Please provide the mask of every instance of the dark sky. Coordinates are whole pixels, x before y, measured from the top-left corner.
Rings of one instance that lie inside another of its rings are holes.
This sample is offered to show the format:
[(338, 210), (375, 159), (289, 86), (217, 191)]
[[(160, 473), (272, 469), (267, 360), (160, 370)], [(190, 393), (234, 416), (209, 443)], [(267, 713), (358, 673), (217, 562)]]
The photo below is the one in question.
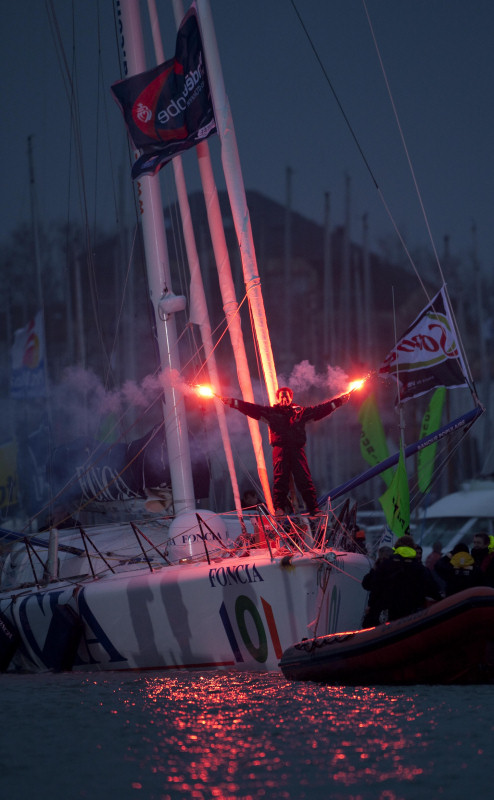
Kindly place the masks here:
[[(367, 7), (436, 247), (441, 255), (444, 234), (450, 234), (452, 252), (464, 255), (470, 248), (472, 223), (476, 224), (479, 253), (484, 269), (490, 269), (494, 258), (494, 164), (493, 155), (494, 2), (484, 0), (367, 0)], [(289, 0), (211, 0), (227, 91), (231, 103), (246, 187), (258, 190), (280, 202), (285, 202), (286, 167), (292, 167), (292, 208), (313, 219), (322, 221), (324, 192), (331, 192), (333, 225), (343, 221), (345, 173), (351, 176), (352, 237), (360, 240), (362, 215), (367, 211), (373, 240), (393, 234), (393, 227)], [(66, 218), (68, 209), (77, 214), (79, 199), (67, 99), (44, 1), (25, 0), (3, 6), (0, 48), (2, 83), (2, 188), (1, 199), (2, 241), (19, 222), (29, 220), (27, 137), (33, 133), (37, 192), (42, 221)], [(428, 242), (428, 235), (391, 106), (362, 0), (296, 0), (297, 7), (398, 227), (410, 247)], [(115, 197), (127, 180), (125, 133), (119, 110), (109, 94), (109, 85), (120, 77), (111, 0), (52, 0), (68, 61), (76, 64), (88, 217), (108, 228), (115, 220)], [(160, 0), (165, 56), (172, 56), (176, 39), (170, 0)], [(200, 187), (193, 151), (183, 156), (191, 190)], [(165, 201), (170, 191), (171, 168), (162, 171)], [(217, 157), (218, 141), (210, 137), (212, 153)], [(103, 69), (98, 83), (98, 62)]]

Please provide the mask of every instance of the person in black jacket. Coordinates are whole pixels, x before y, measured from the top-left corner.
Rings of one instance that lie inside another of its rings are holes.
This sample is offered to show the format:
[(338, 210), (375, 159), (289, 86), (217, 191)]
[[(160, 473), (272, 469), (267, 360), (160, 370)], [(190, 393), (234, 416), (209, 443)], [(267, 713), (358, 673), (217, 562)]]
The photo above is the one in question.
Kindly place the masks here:
[(306, 434), (305, 429), (306, 422), (319, 420), (327, 416), (350, 399), (351, 392), (312, 407), (301, 407), (293, 403), (293, 391), (288, 387), (280, 387), (276, 394), (277, 403), (272, 406), (263, 406), (232, 398), (221, 398), (224, 403), (246, 415), (257, 420), (265, 421), (269, 426), (270, 443), (273, 449), (273, 501), (277, 515), (293, 512), (289, 498), (290, 478), (291, 474), (311, 516), (320, 513), (317, 502), (317, 496), (305, 453)]
[(387, 617), (388, 601), (388, 588), (379, 578), (382, 565), (388, 559), (392, 557), (394, 552), (392, 547), (386, 546), (381, 546), (378, 551), (377, 558), (371, 570), (362, 578), (362, 585), (363, 589), (369, 592), (367, 606), (362, 623), (363, 628), (373, 627), (381, 623), (381, 615), (384, 611)]
[(402, 535), (398, 540), (391, 557), (384, 560), (377, 568), (372, 580), (372, 589), (380, 598), (381, 611), (387, 610), (387, 617), (389, 621), (396, 620), (425, 608), (429, 600), (437, 601), (441, 599), (440, 591), (429, 570), (418, 560), (413, 538), (408, 535)]

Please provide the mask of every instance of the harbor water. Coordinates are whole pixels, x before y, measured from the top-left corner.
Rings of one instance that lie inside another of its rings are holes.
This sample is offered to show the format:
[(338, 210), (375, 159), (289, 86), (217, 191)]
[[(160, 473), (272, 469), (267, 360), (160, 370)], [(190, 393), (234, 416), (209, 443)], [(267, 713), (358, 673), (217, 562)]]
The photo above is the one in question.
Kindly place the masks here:
[(10, 800), (75, 800), (79, 798), (133, 800), (212, 800), (257, 800), (265, 797), (319, 800), (419, 800), (426, 796), (459, 800), (491, 796), (493, 776), (494, 687), (334, 687), (288, 681), (280, 674), (185, 673), (175, 672), (15, 675), (0, 675), (0, 702), (2, 729), (0, 756), (0, 797)]

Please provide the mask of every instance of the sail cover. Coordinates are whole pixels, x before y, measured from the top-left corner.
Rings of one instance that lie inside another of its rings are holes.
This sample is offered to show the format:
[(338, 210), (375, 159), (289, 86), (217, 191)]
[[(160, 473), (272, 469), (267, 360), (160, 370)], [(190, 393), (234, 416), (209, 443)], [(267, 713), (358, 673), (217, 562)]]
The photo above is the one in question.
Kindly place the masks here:
[[(40, 528), (44, 526), (42, 510), (48, 519), (53, 508), (63, 509), (68, 515), (91, 503), (111, 503), (158, 496), (171, 486), (169, 461), (162, 433), (162, 426), (157, 426), (143, 436), (128, 443), (120, 442), (111, 445), (86, 437), (78, 437), (49, 451), (49, 432), (41, 428), (27, 439), (26, 446), (18, 450), (18, 474), (20, 491), (30, 515), (39, 515)], [(201, 448), (197, 447), (191, 454), (195, 498), (207, 498), (209, 494), (210, 475), (209, 466)]]
[[(71, 503), (77, 498), (87, 501), (96, 500), (102, 502), (128, 499), (147, 496), (147, 492), (171, 485), (169, 462), (160, 427), (158, 426), (139, 439), (127, 443), (115, 443), (109, 447), (102, 443), (84, 439), (77, 439), (54, 450), (51, 457), (50, 473), (58, 494)], [(209, 492), (209, 471), (203, 457), (199, 454), (191, 459), (196, 497), (206, 497)]]
[(423, 394), (439, 386), (456, 388), (468, 385), (467, 372), (459, 347), (452, 314), (444, 286), (430, 303), (419, 315), (387, 356), (379, 369), (379, 375), (391, 375), (398, 378), (400, 401), (405, 401)]
[(183, 19), (177, 35), (175, 57), (152, 69), (127, 78), (112, 85), (112, 92), (123, 113), (130, 137), (136, 150), (141, 151), (141, 155), (132, 166), (132, 177), (137, 178), (143, 175), (154, 175), (177, 154), (196, 145), (216, 131), (212, 102), (206, 71), (201, 39), (195, 8), (193, 6)]

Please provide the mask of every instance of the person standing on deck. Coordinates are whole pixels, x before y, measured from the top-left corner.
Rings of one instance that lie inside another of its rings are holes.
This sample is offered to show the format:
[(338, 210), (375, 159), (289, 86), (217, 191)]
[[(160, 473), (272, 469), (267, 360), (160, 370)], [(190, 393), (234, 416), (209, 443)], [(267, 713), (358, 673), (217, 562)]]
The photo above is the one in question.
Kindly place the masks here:
[(312, 407), (301, 407), (293, 403), (293, 391), (288, 387), (280, 387), (276, 394), (277, 403), (272, 406), (263, 406), (232, 398), (221, 398), (225, 404), (254, 419), (266, 422), (269, 428), (269, 437), (273, 452), (273, 499), (276, 515), (283, 515), (293, 510), (289, 498), (290, 478), (292, 474), (296, 486), (302, 497), (311, 516), (321, 513), (317, 503), (317, 496), (305, 453), (306, 434), (305, 427), (307, 422), (321, 420), (350, 400), (351, 392)]

